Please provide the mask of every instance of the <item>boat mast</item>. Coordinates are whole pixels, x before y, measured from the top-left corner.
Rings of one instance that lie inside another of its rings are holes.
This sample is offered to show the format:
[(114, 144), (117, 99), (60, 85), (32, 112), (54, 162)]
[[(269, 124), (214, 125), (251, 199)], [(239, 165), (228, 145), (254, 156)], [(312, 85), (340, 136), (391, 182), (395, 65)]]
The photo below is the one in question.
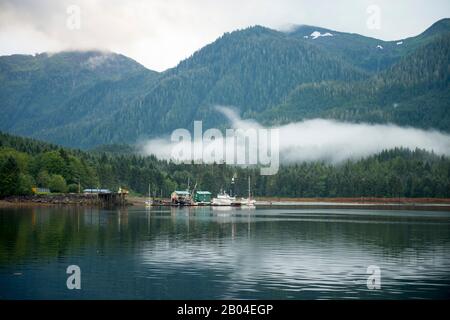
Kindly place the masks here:
[(248, 178), (248, 199), (250, 202), (251, 192), (251, 188), (250, 179), (250, 175)]

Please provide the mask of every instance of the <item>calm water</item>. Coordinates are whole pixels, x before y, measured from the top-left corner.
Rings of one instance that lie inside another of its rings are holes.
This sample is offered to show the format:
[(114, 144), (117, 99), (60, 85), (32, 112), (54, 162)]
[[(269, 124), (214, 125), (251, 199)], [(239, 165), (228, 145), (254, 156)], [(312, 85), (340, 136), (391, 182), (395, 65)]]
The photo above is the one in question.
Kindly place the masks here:
[[(313, 209), (214, 209), (206, 207), (181, 209), (169, 208), (131, 208), (119, 210), (106, 210), (79, 208), (0, 209), (0, 299), (71, 299), (75, 298), (130, 299), (215, 299), (229, 298), (250, 299), (359, 299), (450, 298), (450, 212), (433, 212)], [(81, 290), (68, 290), (66, 286), (66, 267), (73, 264), (81, 268)], [(381, 290), (369, 290), (366, 286), (368, 265), (375, 265), (381, 267)]]

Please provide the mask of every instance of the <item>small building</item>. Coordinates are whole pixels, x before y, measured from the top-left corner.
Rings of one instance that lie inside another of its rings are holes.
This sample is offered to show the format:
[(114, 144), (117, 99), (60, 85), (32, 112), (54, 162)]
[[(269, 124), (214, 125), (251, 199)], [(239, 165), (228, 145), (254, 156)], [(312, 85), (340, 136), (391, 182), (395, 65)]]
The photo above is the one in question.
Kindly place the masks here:
[(194, 197), (194, 202), (200, 204), (204, 204), (206, 205), (211, 203), (211, 196), (212, 196), (211, 192), (207, 191), (196, 191)]
[(189, 192), (187, 191), (174, 191), (171, 195), (171, 201), (173, 204), (180, 205), (189, 205), (191, 202), (191, 196)]
[(121, 205), (126, 205), (127, 203), (126, 198), (128, 194), (128, 190), (121, 188), (120, 187), (119, 192), (114, 192), (108, 189), (102, 189), (96, 188), (92, 189), (88, 188), (83, 190), (85, 196), (95, 197), (104, 205), (112, 206)]
[(92, 194), (109, 194), (113, 192), (108, 189), (91, 189), (87, 188), (89, 189), (85, 189), (84, 188), (83, 193)]
[(50, 189), (48, 188), (33, 187), (32, 190), (33, 193), (36, 194), (45, 194), (50, 193)]

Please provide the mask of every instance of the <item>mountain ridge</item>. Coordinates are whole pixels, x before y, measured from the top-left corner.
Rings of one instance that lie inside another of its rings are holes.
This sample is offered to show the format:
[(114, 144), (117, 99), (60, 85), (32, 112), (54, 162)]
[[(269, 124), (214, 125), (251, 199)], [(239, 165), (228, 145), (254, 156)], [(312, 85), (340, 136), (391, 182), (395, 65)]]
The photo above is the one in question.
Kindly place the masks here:
[[(0, 110), (3, 114), (0, 124), (0, 130), (41, 139), (71, 147), (89, 148), (104, 144), (133, 143), (140, 139), (166, 134), (179, 127), (190, 128), (194, 120), (204, 120), (204, 127), (223, 127), (228, 121), (214, 110), (214, 105), (234, 105), (244, 118), (255, 118), (269, 125), (286, 121), (298, 121), (315, 116), (351, 121), (381, 122), (386, 121), (425, 128), (433, 126), (440, 130), (449, 131), (447, 94), (449, 69), (447, 59), (449, 42), (440, 40), (450, 34), (450, 19), (442, 19), (420, 34), (400, 41), (384, 41), (359, 35), (311, 26), (302, 26), (290, 32), (283, 32), (260, 26), (255, 26), (225, 33), (213, 42), (198, 50), (175, 67), (162, 72), (152, 71), (123, 55), (99, 51), (80, 51), (30, 56), (16, 55), (0, 57)], [(405, 109), (402, 104), (396, 112), (387, 111), (386, 105), (396, 105), (395, 94), (405, 95), (410, 102)], [(441, 76), (439, 86), (429, 91), (434, 72)], [(396, 78), (399, 73), (402, 77), (399, 81), (408, 82), (406, 89), (387, 78)], [(428, 46), (434, 47), (424, 55), (408, 58)], [(432, 120), (422, 116), (428, 108), (437, 114)], [(422, 107), (427, 100), (433, 101), (437, 108)], [(414, 74), (418, 72), (428, 76), (428, 83)], [(314, 31), (330, 35), (311, 37)], [(303, 101), (308, 102), (308, 112), (304, 112)], [(426, 62), (430, 59), (441, 63), (436, 65)], [(349, 94), (349, 90), (360, 90), (359, 94)], [(314, 97), (313, 92), (324, 94), (318, 98)], [(417, 64), (421, 67), (414, 72), (413, 64)], [(412, 80), (420, 82), (412, 87)], [(380, 84), (386, 89), (378, 91)], [(358, 103), (367, 105), (355, 107)]]

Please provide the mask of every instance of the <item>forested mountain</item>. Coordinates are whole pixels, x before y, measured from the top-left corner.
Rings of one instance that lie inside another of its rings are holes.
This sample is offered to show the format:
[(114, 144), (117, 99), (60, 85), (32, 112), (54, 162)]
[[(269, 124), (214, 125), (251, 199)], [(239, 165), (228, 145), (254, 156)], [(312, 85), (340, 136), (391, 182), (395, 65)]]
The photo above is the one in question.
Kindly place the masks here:
[(12, 132), (26, 135), (42, 137), (49, 141), (60, 142), (58, 138), (62, 127), (68, 126), (68, 130), (72, 130), (71, 135), (76, 142), (83, 136), (83, 130), (85, 126), (92, 127), (103, 121), (118, 109), (125, 107), (139, 97), (146, 89), (159, 75), (155, 72), (149, 71), (133, 60), (121, 55), (97, 51), (75, 51), (50, 54), (45, 53), (33, 56), (17, 55), (0, 57), (0, 108), (2, 115), (0, 119), (0, 128)]
[(244, 118), (255, 118), (267, 124), (281, 123), (317, 117), (334, 118), (348, 121), (385, 122), (449, 131), (450, 19), (442, 19), (418, 36), (397, 41), (383, 41), (358, 35), (309, 26), (299, 26), (288, 32), (281, 32), (258, 26), (228, 33), (198, 51), (174, 68), (158, 73), (146, 69), (130, 59), (117, 54), (98, 52), (67, 52), (51, 55), (23, 56), (19, 55), (0, 57), (0, 130), (35, 137), (67, 146), (89, 148), (105, 144), (132, 144), (141, 138), (160, 136), (180, 127), (191, 129), (193, 120), (203, 120), (205, 127), (223, 127), (227, 121), (213, 106), (220, 105), (233, 105)]
[(423, 33), (415, 37), (393, 41), (385, 41), (356, 34), (350, 33), (339, 32), (332, 30), (302, 25), (291, 29), (290, 34), (304, 40), (313, 45), (330, 52), (351, 64), (359, 67), (369, 72), (374, 73), (387, 69), (399, 60), (404, 56), (412, 52), (421, 46), (425, 45), (446, 33), (450, 32), (450, 19), (444, 19), (434, 24)]
[[(150, 90), (144, 99), (131, 109), (123, 109), (116, 114), (118, 119), (125, 119), (134, 126), (126, 126), (121, 129), (122, 141), (135, 140), (140, 134), (155, 135), (170, 132), (177, 128), (191, 128), (193, 120), (203, 120), (205, 126), (216, 126), (226, 122), (225, 118), (214, 109), (214, 105), (232, 105), (238, 108), (245, 117), (252, 117), (281, 100), (298, 84), (324, 81), (328, 80), (353, 81), (362, 79), (366, 76), (364, 72), (326, 53), (296, 39), (292, 39), (285, 34), (260, 27), (255, 27), (225, 35), (180, 64), (177, 68), (168, 71), (156, 86)], [(111, 121), (97, 128), (99, 136), (104, 132), (110, 132), (115, 126), (115, 122)]]
[(361, 121), (377, 123), (384, 123), (388, 122), (405, 125), (439, 129), (447, 132), (450, 128), (450, 33), (447, 33), (420, 47), (416, 50), (400, 59), (397, 63), (365, 80), (351, 83), (344, 83), (336, 81), (301, 85), (291, 91), (285, 102), (259, 115), (258, 119), (268, 123), (279, 122), (283, 123), (301, 119), (318, 117), (338, 119), (346, 121)]
[(154, 157), (144, 157), (132, 154), (116, 153), (123, 147), (117, 146), (92, 152), (69, 149), (35, 140), (0, 133), (0, 198), (10, 195), (29, 194), (33, 186), (47, 187), (54, 192), (77, 192), (79, 182), (82, 188), (92, 188), (101, 187), (116, 190), (121, 186), (146, 195), (149, 183), (156, 194), (168, 197), (172, 191), (186, 189), (188, 180), (198, 188), (216, 193), (221, 189), (229, 190), (232, 177), (236, 177), (235, 194), (245, 195), (247, 191), (247, 177), (251, 175), (252, 191), (255, 196), (314, 197), (431, 197), (450, 198), (450, 158), (419, 150), (396, 149), (385, 151), (367, 158), (355, 161), (349, 161), (336, 165), (319, 162), (300, 163), (281, 167), (277, 175), (269, 176), (261, 176), (257, 168), (245, 168), (221, 164), (202, 165), (194, 164), (179, 164), (158, 160)]

